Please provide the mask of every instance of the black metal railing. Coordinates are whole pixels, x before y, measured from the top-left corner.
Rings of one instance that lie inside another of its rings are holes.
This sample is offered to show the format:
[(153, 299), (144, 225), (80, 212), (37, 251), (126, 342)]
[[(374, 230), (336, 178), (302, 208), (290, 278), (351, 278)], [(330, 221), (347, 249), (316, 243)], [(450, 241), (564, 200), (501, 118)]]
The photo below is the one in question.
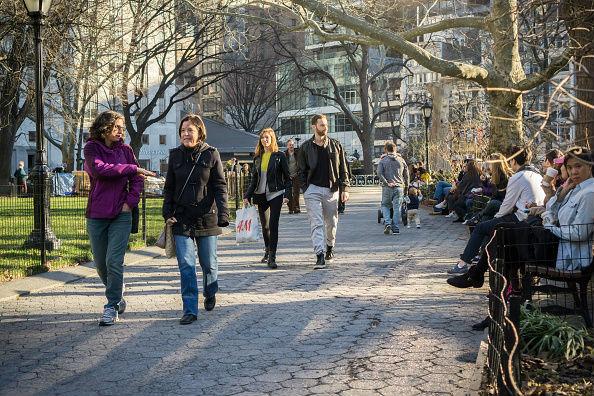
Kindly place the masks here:
[(489, 316), (490, 320), (488, 337), (487, 341), (488, 347), (486, 367), (488, 384), (493, 395), (520, 395), (520, 375), (519, 352), (520, 339), (519, 334), (519, 316), (521, 299), (514, 293), (505, 268), (504, 241), (504, 233), (499, 229), (495, 234), (494, 241), (497, 245), (497, 258), (489, 261)]
[(594, 260), (592, 250), (592, 241), (594, 234), (594, 224), (577, 224), (558, 226), (553, 230), (549, 227), (543, 227), (537, 217), (531, 217), (528, 221), (515, 224), (499, 224), (485, 251), (489, 269), (489, 312), (490, 322), (488, 338), (488, 351), (486, 368), (489, 385), (494, 395), (520, 395), (521, 374), (520, 369), (520, 350), (522, 346), (520, 327), (520, 306), (530, 300), (532, 305), (538, 305), (541, 311), (564, 316), (572, 315), (576, 318), (581, 318), (586, 327), (592, 328), (593, 307), (594, 293), (592, 289), (592, 276), (594, 272)]
[[(53, 232), (42, 239), (41, 244), (31, 242), (33, 232), (36, 228), (34, 221), (34, 186), (31, 180), (26, 193), (14, 185), (0, 186), (0, 282), (31, 275), (49, 270), (92, 260), (92, 256), (86, 228), (86, 220), (85, 213), (90, 185), (88, 177), (84, 172), (75, 172), (71, 174), (53, 174), (46, 188), (49, 201), (46, 210), (47, 228)], [(146, 182), (139, 207), (140, 217), (138, 234), (131, 235), (129, 247), (135, 248), (153, 245), (162, 230), (163, 222), (161, 213), (162, 201), (162, 183), (154, 186)], [(241, 172), (225, 171), (228, 188), (229, 207), (233, 218), (237, 207), (241, 207), (242, 198), (251, 180), (251, 175)], [(352, 181), (354, 186), (378, 185), (379, 179), (375, 176), (371, 175), (355, 176)], [(45, 248), (46, 260), (42, 261), (41, 248)]]

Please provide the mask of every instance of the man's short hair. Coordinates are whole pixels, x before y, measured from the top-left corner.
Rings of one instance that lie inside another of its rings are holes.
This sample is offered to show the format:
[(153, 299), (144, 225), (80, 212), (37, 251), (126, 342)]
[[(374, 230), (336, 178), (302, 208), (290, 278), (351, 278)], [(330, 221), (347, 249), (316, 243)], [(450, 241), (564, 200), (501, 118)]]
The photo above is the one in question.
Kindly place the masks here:
[(507, 158), (512, 157), (518, 164), (518, 165), (522, 166), (530, 162), (532, 158), (532, 152), (529, 147), (523, 147), (515, 145), (511, 145), (507, 151)]
[(327, 119), (326, 115), (322, 114), (315, 114), (311, 119), (311, 125), (316, 125), (318, 120), (321, 119)]
[(392, 142), (389, 141), (385, 143), (384, 147), (387, 152), (393, 153), (395, 150), (396, 145)]

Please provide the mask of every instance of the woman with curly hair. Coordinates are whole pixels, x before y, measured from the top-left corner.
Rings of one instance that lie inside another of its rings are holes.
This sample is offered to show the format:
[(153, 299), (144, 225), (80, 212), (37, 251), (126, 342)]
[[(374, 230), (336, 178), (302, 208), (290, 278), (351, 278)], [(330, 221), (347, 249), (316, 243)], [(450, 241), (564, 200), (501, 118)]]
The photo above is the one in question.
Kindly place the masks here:
[(124, 117), (115, 111), (105, 111), (97, 116), (90, 128), (90, 136), (84, 148), (84, 169), (90, 177), (90, 190), (86, 209), (87, 227), (94, 260), (98, 274), (106, 288), (105, 294), (108, 299), (98, 325), (107, 326), (115, 324), (118, 319), (118, 315), (124, 312), (126, 305), (123, 295), (123, 275), (125, 251), (127, 247), (132, 224), (131, 210), (138, 205), (144, 177), (156, 175), (138, 166), (132, 148), (124, 142)]

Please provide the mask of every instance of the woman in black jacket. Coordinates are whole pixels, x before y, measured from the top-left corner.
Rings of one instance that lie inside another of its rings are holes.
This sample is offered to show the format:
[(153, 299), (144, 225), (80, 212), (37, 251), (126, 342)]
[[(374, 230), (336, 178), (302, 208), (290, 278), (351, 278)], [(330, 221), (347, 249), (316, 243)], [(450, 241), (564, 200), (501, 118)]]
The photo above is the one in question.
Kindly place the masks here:
[(179, 324), (189, 324), (197, 320), (198, 308), (198, 288), (196, 270), (196, 244), (198, 248), (198, 258), (203, 274), (203, 284), (204, 306), (207, 311), (213, 310), (216, 303), (215, 294), (218, 290), (217, 272), (218, 268), (216, 247), (218, 235), (222, 233), (221, 227), (228, 226), (227, 188), (220, 156), (217, 150), (206, 143), (206, 128), (203, 121), (198, 115), (190, 114), (182, 119), (179, 130), (181, 145), (170, 151), (167, 174), (164, 189), (163, 217), (172, 225), (176, 248), (176, 254), (180, 272), (183, 314)]
[(282, 205), (287, 203), (291, 196), (291, 181), (287, 159), (285, 155), (279, 151), (275, 133), (272, 128), (264, 128), (260, 134), (260, 138), (255, 150), (255, 156), (252, 168), (252, 177), (251, 182), (244, 196), (244, 205), (252, 201), (257, 205), (265, 244), (265, 254), (261, 262), (267, 262), (268, 268), (277, 269), (276, 254), (278, 239), (278, 226)]

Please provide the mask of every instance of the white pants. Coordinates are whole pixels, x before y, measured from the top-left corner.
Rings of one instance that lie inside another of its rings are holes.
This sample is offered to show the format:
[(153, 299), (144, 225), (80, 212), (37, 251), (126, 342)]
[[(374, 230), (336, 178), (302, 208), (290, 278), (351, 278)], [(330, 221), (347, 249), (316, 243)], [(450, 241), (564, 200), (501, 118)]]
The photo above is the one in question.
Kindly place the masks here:
[(407, 212), (408, 225), (410, 226), (413, 220), (415, 221), (417, 226), (420, 226), (420, 216), (418, 212), (418, 209), (408, 209)]
[(332, 192), (329, 188), (316, 186), (317, 185), (310, 184), (304, 194), (304, 198), (311, 229), (311, 237), (315, 254), (325, 253), (326, 246), (334, 246), (335, 244), (338, 219), (338, 205), (339, 191)]

